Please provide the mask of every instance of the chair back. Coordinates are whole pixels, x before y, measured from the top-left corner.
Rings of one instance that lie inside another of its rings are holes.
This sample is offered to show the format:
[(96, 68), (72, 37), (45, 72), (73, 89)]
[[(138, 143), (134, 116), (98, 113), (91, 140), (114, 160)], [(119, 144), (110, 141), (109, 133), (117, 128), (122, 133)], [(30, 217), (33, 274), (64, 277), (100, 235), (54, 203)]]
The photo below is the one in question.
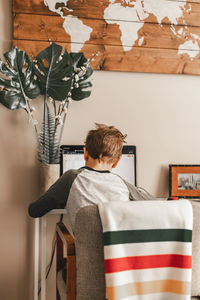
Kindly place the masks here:
[(75, 226), (75, 239), (76, 255), (77, 277), (76, 284), (77, 282), (77, 300), (86, 300), (90, 299), (95, 300), (105, 300), (105, 286), (104, 263), (103, 245), (102, 232), (102, 227), (97, 205), (90, 205), (80, 209), (76, 215)]

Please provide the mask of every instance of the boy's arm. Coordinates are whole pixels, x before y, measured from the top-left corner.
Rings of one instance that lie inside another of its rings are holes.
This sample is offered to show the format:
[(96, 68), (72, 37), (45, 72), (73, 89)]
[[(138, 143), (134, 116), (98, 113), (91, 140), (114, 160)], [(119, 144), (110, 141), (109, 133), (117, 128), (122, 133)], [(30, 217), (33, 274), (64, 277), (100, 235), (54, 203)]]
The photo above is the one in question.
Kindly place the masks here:
[(125, 183), (129, 191), (129, 198), (131, 201), (144, 200), (154, 200), (156, 199), (155, 196), (152, 195), (148, 192), (143, 189), (137, 187), (124, 180)]
[(29, 205), (28, 211), (30, 216), (34, 218), (40, 217), (44, 215), (48, 212), (53, 209), (58, 209), (63, 208), (65, 207), (72, 184), (75, 179), (80, 171), (81, 170), (69, 170), (62, 175), (44, 194), (39, 197), (39, 199)]

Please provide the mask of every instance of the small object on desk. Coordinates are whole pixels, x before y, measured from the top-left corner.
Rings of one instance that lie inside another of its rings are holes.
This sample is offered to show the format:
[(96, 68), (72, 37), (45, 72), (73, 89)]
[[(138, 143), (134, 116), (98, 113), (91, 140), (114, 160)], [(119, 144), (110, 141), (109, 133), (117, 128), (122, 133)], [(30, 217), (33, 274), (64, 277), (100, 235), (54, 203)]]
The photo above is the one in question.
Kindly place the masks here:
[(179, 197), (168, 197), (167, 201), (168, 200), (179, 200)]

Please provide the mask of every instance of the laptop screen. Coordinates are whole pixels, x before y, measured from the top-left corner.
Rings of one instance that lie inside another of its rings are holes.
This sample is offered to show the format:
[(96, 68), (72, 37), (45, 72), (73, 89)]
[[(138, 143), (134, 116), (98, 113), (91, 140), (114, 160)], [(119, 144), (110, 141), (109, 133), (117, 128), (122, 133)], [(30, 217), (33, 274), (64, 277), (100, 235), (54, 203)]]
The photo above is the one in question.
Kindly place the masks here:
[[(136, 146), (128, 145), (130, 146), (124, 146), (122, 152), (122, 156), (117, 166), (111, 171), (119, 175), (128, 182), (134, 185), (136, 185)], [(83, 145), (63, 145), (62, 144), (61, 149), (60, 173), (61, 175), (65, 172), (70, 169), (79, 169), (79, 168), (84, 166), (85, 164), (83, 152)]]

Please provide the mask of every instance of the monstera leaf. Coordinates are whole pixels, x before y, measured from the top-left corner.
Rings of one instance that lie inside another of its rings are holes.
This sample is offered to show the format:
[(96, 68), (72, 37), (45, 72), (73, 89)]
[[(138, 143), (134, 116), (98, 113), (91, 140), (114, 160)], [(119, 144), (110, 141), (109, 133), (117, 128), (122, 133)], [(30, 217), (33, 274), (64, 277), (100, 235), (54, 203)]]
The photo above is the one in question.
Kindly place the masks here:
[[(78, 101), (90, 96), (91, 93), (90, 88), (93, 84), (88, 79), (93, 72), (89, 62), (82, 53), (69, 53), (59, 45), (52, 43), (49, 47), (45, 49), (36, 56), (36, 61), (35, 65), (27, 53), (15, 47), (10, 51), (4, 54), (6, 62), (3, 62), (0, 58), (0, 102), (8, 108), (13, 109), (23, 108), (28, 112), (30, 121), (32, 125), (39, 152), (39, 160), (47, 164), (59, 163), (59, 149), (69, 103), (70, 97), (74, 100)], [(43, 120), (39, 135), (37, 126), (38, 122), (35, 118), (33, 107), (30, 108), (29, 100), (38, 97), (40, 94), (44, 95), (44, 105)], [(47, 97), (51, 97), (53, 99), (48, 105)], [(57, 104), (55, 100), (62, 101), (61, 103)], [(50, 106), (52, 101), (53, 106)]]
[(27, 99), (33, 99), (40, 95), (40, 90), (35, 78), (34, 66), (33, 62), (29, 56), (25, 52), (21, 50), (16, 47), (4, 54), (6, 60), (5, 64), (0, 58), (0, 74), (1, 72), (0, 81), (0, 102), (4, 105), (9, 109), (14, 109), (27, 108)]
[(55, 100), (61, 101), (66, 99), (69, 92), (71, 88), (73, 80), (73, 69), (70, 56), (66, 50), (62, 53), (63, 48), (59, 45), (52, 43), (49, 47), (45, 49), (36, 56), (37, 64), (36, 72), (38, 77), (39, 82), (42, 93), (47, 95)]
[(92, 85), (91, 81), (87, 81), (88, 78), (92, 75), (93, 71), (90, 65), (90, 64), (85, 57), (83, 53), (70, 53), (70, 55), (72, 62), (74, 71), (77, 72), (78, 69), (80, 69), (79, 74), (78, 72), (79, 76), (78, 80), (75, 80), (78, 85), (73, 89), (72, 90), (72, 96), (71, 96), (73, 100), (77, 101), (81, 100), (90, 96), (91, 92), (90, 90), (84, 90), (92, 87)]

